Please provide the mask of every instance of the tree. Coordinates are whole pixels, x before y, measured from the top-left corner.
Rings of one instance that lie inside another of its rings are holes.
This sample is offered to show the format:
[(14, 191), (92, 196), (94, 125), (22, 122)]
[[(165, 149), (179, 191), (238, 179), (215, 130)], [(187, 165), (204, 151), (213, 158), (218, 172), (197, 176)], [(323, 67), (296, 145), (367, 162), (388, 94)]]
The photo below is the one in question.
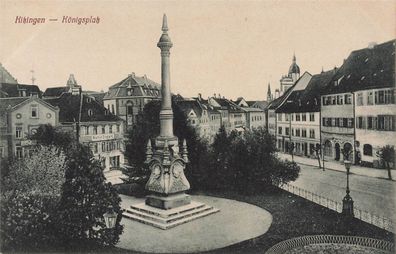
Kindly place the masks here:
[(33, 250), (46, 245), (59, 243), (57, 236), (57, 214), (59, 202), (62, 191), (62, 186), (65, 180), (65, 155), (52, 146), (40, 146), (36, 150), (30, 157), (17, 161), (10, 165), (9, 175), (5, 179), (1, 199), (1, 237), (2, 245), (5, 250)]
[[(149, 140), (153, 140), (159, 135), (160, 129), (159, 115), (160, 111), (160, 101), (151, 101), (145, 105), (143, 111), (139, 112), (136, 123), (128, 133), (128, 139), (126, 145), (126, 149), (125, 156), (127, 157), (129, 165), (123, 172), (130, 177), (128, 182), (139, 184), (144, 186), (148, 178), (149, 172), (144, 163), (146, 156), (146, 147)], [(197, 136), (196, 130), (189, 125), (184, 114), (177, 105), (177, 102), (173, 96), (172, 108), (174, 115), (174, 135), (178, 137), (180, 144), (185, 138), (187, 142), (190, 163), (186, 166), (186, 176), (189, 180), (192, 188), (196, 187), (203, 183), (204, 174), (200, 173), (201, 170), (208, 170), (208, 164), (207, 157), (208, 155), (207, 142)]]
[(388, 179), (392, 181), (391, 168), (390, 164), (392, 164), (394, 168), (395, 162), (395, 151), (394, 146), (386, 145), (379, 150), (379, 156), (383, 161), (388, 172)]
[[(61, 151), (65, 154), (65, 181), (62, 187), (62, 191), (58, 209), (58, 219), (57, 224), (60, 238), (64, 246), (68, 248), (86, 246), (87, 242), (97, 245), (113, 245), (119, 240), (119, 236), (122, 232), (123, 226), (119, 224), (122, 216), (120, 204), (121, 200), (113, 186), (109, 183), (105, 183), (105, 179), (102, 168), (99, 161), (95, 160), (92, 153), (88, 147), (77, 142), (70, 134), (54, 128), (50, 126), (41, 126), (38, 130), (37, 134), (32, 137), (39, 145), (52, 144), (58, 146), (58, 152)], [(117, 221), (114, 229), (110, 230), (106, 229), (103, 215), (107, 210), (110, 205), (118, 215)]]

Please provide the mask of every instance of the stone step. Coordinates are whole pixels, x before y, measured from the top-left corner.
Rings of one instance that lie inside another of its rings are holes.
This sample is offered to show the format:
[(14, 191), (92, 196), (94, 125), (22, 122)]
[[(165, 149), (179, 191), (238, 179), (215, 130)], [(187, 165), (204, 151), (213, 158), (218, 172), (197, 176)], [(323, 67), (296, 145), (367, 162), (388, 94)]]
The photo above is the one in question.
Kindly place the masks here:
[(172, 228), (177, 226), (191, 221), (200, 218), (207, 216), (214, 213), (219, 212), (219, 209), (216, 209), (212, 207), (209, 207), (209, 209), (202, 210), (196, 211), (191, 211), (187, 213), (186, 213), (181, 217), (174, 221), (167, 223), (160, 222), (153, 220), (149, 217), (145, 218), (137, 215), (125, 212), (123, 214), (124, 217), (143, 223), (149, 225), (162, 229), (167, 229)]
[(132, 214), (140, 217), (161, 223), (171, 223), (187, 216), (187, 217), (192, 215), (193, 214), (197, 214), (212, 209), (212, 207), (203, 204), (198, 207), (189, 209), (178, 213), (172, 214), (171, 216), (157, 215), (150, 213), (146, 211), (131, 209), (126, 209), (125, 212), (126, 213)]
[(180, 214), (187, 213), (194, 210), (203, 208), (207, 205), (198, 202), (192, 201), (190, 204), (171, 209), (167, 210), (165, 210), (149, 206), (143, 203), (135, 205), (130, 206), (130, 208), (125, 210), (132, 210), (142, 212), (147, 214), (151, 214), (154, 216), (162, 217), (163, 218), (167, 218), (177, 216)]

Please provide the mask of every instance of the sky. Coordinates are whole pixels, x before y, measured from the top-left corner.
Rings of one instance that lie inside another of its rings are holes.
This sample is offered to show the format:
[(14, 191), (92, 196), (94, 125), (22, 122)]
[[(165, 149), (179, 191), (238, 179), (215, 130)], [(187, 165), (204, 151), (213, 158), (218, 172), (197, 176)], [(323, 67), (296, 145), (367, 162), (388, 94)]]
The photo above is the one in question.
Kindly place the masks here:
[[(265, 100), (269, 82), (273, 93), (279, 86), (279, 78), (287, 73), (294, 53), (301, 71), (314, 74), (340, 66), (351, 51), (367, 47), (370, 42), (380, 43), (396, 38), (396, 1), (235, 1), (216, 0), (184, 1), (180, 0), (164, 1), (14, 1), (0, 0), (0, 62), (20, 83), (31, 84), (32, 70), (34, 70), (35, 83), (44, 91), (47, 87), (64, 86), (71, 72), (84, 90), (108, 91), (108, 87), (120, 81), (133, 72), (139, 76), (145, 75), (160, 84), (161, 70), (160, 50), (156, 45), (161, 34), (162, 16), (165, 12), (168, 18), (169, 34), (174, 45), (171, 51), (171, 91), (187, 97), (193, 97), (200, 93), (205, 97), (211, 96), (215, 93), (233, 100), (241, 96), (248, 100)], [(99, 23), (83, 25), (62, 22), (64, 16), (77, 17), (99, 17)], [(15, 23), (16, 17), (47, 18), (45, 23), (36, 25)]]

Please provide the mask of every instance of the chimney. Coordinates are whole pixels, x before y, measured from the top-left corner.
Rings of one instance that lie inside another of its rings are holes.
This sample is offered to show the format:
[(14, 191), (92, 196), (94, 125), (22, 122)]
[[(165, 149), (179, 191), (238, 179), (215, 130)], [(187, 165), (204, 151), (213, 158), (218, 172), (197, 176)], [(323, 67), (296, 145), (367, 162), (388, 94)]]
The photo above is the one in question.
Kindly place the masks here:
[(202, 94), (200, 93), (198, 93), (198, 100), (200, 100), (201, 102), (202, 98)]
[(218, 98), (221, 98), (220, 92), (218, 95)]
[(216, 94), (214, 92), (213, 97), (216, 98)]

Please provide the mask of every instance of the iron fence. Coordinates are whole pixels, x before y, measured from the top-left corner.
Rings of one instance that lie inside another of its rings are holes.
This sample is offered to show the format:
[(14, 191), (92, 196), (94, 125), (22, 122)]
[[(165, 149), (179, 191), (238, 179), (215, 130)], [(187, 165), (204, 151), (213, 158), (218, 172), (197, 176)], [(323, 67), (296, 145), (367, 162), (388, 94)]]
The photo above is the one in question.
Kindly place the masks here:
[[(308, 200), (332, 210), (341, 213), (342, 211), (342, 202), (336, 201), (301, 188), (291, 184), (285, 183), (280, 188)], [(377, 215), (361, 209), (354, 207), (354, 217), (363, 221), (381, 228), (396, 234), (393, 221), (391, 219)]]

